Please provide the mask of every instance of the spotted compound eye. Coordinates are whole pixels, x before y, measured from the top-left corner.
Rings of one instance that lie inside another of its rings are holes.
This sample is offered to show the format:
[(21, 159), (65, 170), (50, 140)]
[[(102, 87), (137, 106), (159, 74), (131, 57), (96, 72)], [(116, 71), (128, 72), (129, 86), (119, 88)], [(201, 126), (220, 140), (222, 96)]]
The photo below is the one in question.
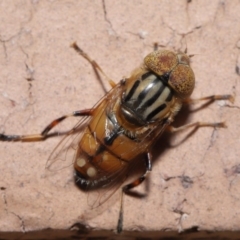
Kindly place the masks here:
[(188, 98), (192, 93), (194, 88), (195, 82), (195, 77), (193, 71), (190, 66), (190, 61), (189, 56), (183, 53), (179, 53), (177, 54), (171, 51), (167, 50), (159, 50), (151, 53), (145, 57), (144, 62), (147, 67), (154, 72), (160, 76), (165, 75), (169, 75), (168, 83), (171, 88), (175, 91), (176, 95), (183, 99)]

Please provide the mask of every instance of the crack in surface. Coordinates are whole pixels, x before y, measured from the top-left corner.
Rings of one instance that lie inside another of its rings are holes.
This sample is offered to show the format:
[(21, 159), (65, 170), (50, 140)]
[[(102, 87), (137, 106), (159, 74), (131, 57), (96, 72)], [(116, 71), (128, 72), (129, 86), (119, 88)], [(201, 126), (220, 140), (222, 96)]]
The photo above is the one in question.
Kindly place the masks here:
[(197, 176), (191, 177), (187, 175), (186, 176), (184, 172), (182, 175), (176, 176), (165, 177), (165, 179), (163, 176), (163, 180), (166, 181), (170, 181), (170, 180), (178, 178), (180, 181), (183, 188), (188, 189), (186, 188), (191, 188), (193, 186), (194, 182), (193, 178), (194, 179), (196, 178), (198, 179), (204, 175), (204, 173), (202, 173)]
[(6, 41), (1, 38), (1, 35), (0, 37), (0, 42), (2, 43), (3, 47), (4, 54), (6, 61), (8, 58), (8, 57), (6, 45)]
[(115, 30), (112, 25), (112, 24), (107, 15), (106, 5), (105, 0), (102, 0), (102, 5), (104, 14), (104, 18), (107, 23), (109, 24), (110, 28), (115, 35), (117, 35), (116, 31)]
[(174, 176), (168, 177), (163, 180), (168, 181), (169, 181), (173, 179), (179, 178), (182, 186), (184, 186), (182, 187), (186, 189), (187, 188), (193, 187), (192, 186), (194, 182), (189, 176), (182, 174), (184, 175), (178, 176)]
[(15, 216), (19, 219), (21, 224), (20, 225), (22, 232), (25, 232), (25, 224), (23, 218), (21, 217), (17, 214), (13, 212), (11, 212), (7, 209), (9, 208), (8, 205), (7, 199), (5, 191), (6, 189), (5, 187), (1, 187), (0, 190), (3, 190), (3, 195), (2, 193), (3, 200), (5, 207), (4, 209), (6, 213), (9, 213)]
[(27, 76), (25, 79), (27, 80), (29, 84), (29, 88), (28, 89), (30, 101), (34, 101), (32, 99), (33, 96), (32, 91), (33, 84), (32, 83), (32, 81), (36, 80), (34, 78), (34, 71), (35, 73), (34, 67), (30, 67), (28, 63), (27, 62), (30, 58), (28, 54), (23, 48), (21, 45), (20, 48), (23, 53), (26, 57), (27, 60), (25, 60), (25, 64)]
[(4, 209), (7, 213), (8, 211), (8, 204), (5, 190), (7, 189), (5, 187), (1, 187), (0, 190), (4, 191), (3, 192), (2, 194), (3, 202), (5, 207)]
[(186, 37), (191, 34), (195, 32), (197, 30), (202, 28), (202, 25), (198, 25), (194, 27), (193, 26), (190, 30), (183, 32), (179, 32), (179, 31), (175, 29), (164, 21), (164, 19), (162, 19), (162, 24), (166, 26), (166, 27), (172, 31), (172, 36), (167, 43), (166, 46), (170, 45), (171, 47), (170, 43), (173, 43), (173, 39), (174, 39), (176, 35), (182, 37), (176, 42), (179, 42), (180, 46), (181, 47), (176, 47), (176, 44), (173, 44), (172, 48), (177, 51), (181, 49), (182, 49), (183, 45), (183, 40), (185, 40), (185, 44), (187, 47), (186, 41)]
[(9, 212), (12, 214), (17, 217), (20, 221), (21, 225), (20, 223), (20, 226), (22, 230), (22, 232), (26, 232), (25, 228), (25, 224), (23, 218), (21, 217), (17, 214), (13, 212)]
[(12, 35), (12, 36), (6, 39), (2, 39), (4, 38), (0, 35), (0, 41), (3, 45), (4, 53), (6, 61), (8, 60), (7, 48), (6, 43), (7, 43), (13, 40), (14, 38), (19, 37), (20, 37), (23, 32), (24, 32), (24, 28), (22, 26), (17, 33)]
[(178, 203), (177, 207), (173, 209), (173, 212), (178, 214), (180, 215), (178, 219), (177, 217), (178, 228), (178, 232), (183, 232), (184, 230), (183, 225), (182, 223), (185, 218), (190, 214), (188, 213), (183, 211), (183, 206), (186, 201), (187, 203), (187, 199), (185, 198), (180, 202)]

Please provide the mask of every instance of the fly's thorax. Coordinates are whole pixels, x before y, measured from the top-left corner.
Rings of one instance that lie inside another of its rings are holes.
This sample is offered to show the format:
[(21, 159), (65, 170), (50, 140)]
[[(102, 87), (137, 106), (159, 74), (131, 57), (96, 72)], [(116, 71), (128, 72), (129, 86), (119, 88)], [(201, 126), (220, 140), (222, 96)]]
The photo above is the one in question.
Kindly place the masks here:
[(134, 126), (143, 126), (149, 123), (158, 121), (159, 122), (171, 115), (172, 115), (171, 110), (174, 106), (177, 101), (172, 88), (168, 84), (168, 76), (160, 76), (150, 71), (146, 71), (142, 74), (133, 74), (131, 78), (127, 79), (125, 83), (125, 90), (122, 96), (121, 102), (120, 115), (127, 120), (126, 121), (130, 123)]

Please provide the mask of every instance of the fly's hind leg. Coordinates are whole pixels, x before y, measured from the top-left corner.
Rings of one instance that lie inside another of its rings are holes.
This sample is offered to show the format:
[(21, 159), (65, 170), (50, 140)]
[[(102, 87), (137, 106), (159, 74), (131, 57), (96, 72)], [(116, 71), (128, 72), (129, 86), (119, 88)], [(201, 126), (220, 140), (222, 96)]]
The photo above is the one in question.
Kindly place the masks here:
[(117, 228), (117, 232), (120, 233), (122, 231), (123, 225), (123, 203), (124, 193), (128, 192), (131, 189), (138, 186), (139, 185), (144, 181), (149, 173), (152, 169), (152, 158), (151, 153), (148, 152), (146, 156), (145, 155), (145, 160), (146, 170), (144, 174), (140, 177), (134, 181), (122, 187), (121, 198), (121, 202), (119, 215)]
[[(52, 129), (61, 122), (67, 118), (71, 117), (88, 116), (92, 115), (94, 109), (86, 109), (84, 110), (76, 111), (71, 114), (67, 115), (65, 115), (52, 121), (49, 125), (48, 124), (40, 134), (22, 135), (10, 135), (0, 134), (0, 141), (21, 141), (26, 142), (37, 141), (41, 141), (53, 136), (56, 136), (53, 134), (48, 134), (51, 129)], [(75, 129), (71, 130), (74, 131), (74, 130)]]
[(196, 129), (200, 127), (205, 127), (222, 128), (226, 128), (226, 126), (225, 122), (207, 123), (209, 122), (198, 122), (200, 121), (184, 125), (180, 127), (174, 128), (176, 127), (170, 126), (169, 125), (168, 130), (171, 132), (175, 132), (182, 131), (189, 128), (194, 128)]
[(76, 43), (75, 41), (72, 45), (71, 43), (71, 47), (73, 47), (76, 51), (78, 53), (90, 63), (93, 67), (98, 77), (99, 77), (97, 70), (98, 71), (107, 79), (107, 80), (112, 88), (113, 88), (117, 85), (116, 84), (113, 80), (108, 77), (98, 64), (98, 63), (91, 59), (88, 55), (88, 54), (83, 51)]

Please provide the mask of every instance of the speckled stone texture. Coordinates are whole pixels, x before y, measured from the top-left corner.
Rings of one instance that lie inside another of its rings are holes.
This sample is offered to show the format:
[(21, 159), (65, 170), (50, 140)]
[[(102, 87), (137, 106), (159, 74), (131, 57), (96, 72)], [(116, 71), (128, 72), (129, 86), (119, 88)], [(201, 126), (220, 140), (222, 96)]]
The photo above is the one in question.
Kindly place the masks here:
[[(124, 76), (128, 76), (133, 69), (139, 66), (145, 56), (152, 51), (155, 42), (166, 48), (185, 51), (186, 47), (189, 54), (193, 54), (192, 65), (196, 78), (196, 86), (192, 97), (196, 98), (215, 94), (235, 94), (235, 104), (224, 101), (215, 102), (203, 110), (192, 113), (185, 111), (177, 118), (176, 125), (197, 121), (215, 122), (226, 121), (228, 129), (216, 129), (208, 128), (200, 129), (185, 141), (180, 142), (190, 131), (183, 132), (159, 139), (153, 153), (154, 161), (153, 170), (149, 177), (147, 196), (141, 199), (126, 196), (124, 204), (124, 230), (183, 230), (195, 227), (201, 230), (240, 230), (240, 180), (239, 175), (240, 157), (240, 118), (239, 109), (240, 51), (239, 18), (240, 4), (237, 0), (213, 1), (201, 0), (190, 1), (180, 0), (168, 1), (162, 0), (134, 1), (86, 0), (78, 1), (72, 0), (50, 1), (2, 0), (0, 4), (0, 131), (9, 134), (25, 134), (38, 133), (54, 119), (77, 110), (90, 108), (104, 95), (104, 91), (97, 79), (91, 66), (68, 46), (75, 40), (104, 70), (116, 83)], [(97, 229), (116, 229), (119, 207), (118, 193), (104, 211), (99, 209), (86, 213), (88, 195), (75, 187), (71, 167), (50, 174), (44, 170), (49, 155), (61, 138), (54, 138), (43, 142), (17, 143), (0, 142), (0, 231), (26, 231), (50, 228), (65, 229), (78, 222)], [(68, 121), (55, 130), (60, 131), (68, 130), (76, 124), (76, 119)], [(135, 190), (146, 194), (145, 184)], [(105, 81), (106, 88), (111, 89)], [(92, 215), (92, 219), (85, 218)], [(196, 109), (199, 105), (190, 108)]]

